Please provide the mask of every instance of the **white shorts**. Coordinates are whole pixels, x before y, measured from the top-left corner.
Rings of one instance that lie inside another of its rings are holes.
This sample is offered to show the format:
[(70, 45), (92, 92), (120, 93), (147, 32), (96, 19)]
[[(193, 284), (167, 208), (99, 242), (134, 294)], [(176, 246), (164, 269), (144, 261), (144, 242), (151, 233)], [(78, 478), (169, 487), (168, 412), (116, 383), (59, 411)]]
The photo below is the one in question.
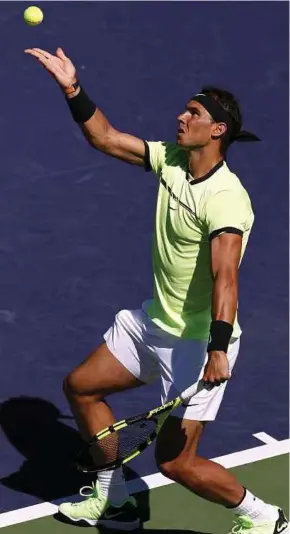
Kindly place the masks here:
[[(122, 310), (116, 315), (114, 323), (104, 335), (105, 340), (110, 351), (138, 380), (150, 384), (161, 377), (161, 400), (162, 404), (174, 398), (202, 377), (207, 358), (207, 342), (190, 339), (182, 339), (168, 333), (157, 326), (146, 314), (141, 308), (137, 310)], [(204, 389), (194, 396), (194, 402), (191, 406), (177, 408), (174, 412), (175, 416), (198, 421), (211, 421), (215, 419), (226, 388), (227, 381), (219, 386), (209, 390)], [(231, 373), (238, 355), (240, 339), (232, 339), (227, 353)]]

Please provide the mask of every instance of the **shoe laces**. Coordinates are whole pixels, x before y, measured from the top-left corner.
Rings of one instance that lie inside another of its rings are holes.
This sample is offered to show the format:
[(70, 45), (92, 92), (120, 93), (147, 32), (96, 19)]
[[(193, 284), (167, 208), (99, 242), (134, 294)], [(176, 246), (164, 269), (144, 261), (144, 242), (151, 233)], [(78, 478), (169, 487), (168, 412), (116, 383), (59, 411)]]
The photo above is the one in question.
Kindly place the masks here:
[[(98, 483), (92, 483), (92, 486), (84, 486), (80, 489), (79, 494), (84, 497), (85, 497), (87, 501), (86, 506), (89, 511), (94, 514), (96, 513), (102, 513), (104, 506), (104, 499), (100, 493)], [(73, 506), (77, 507), (81, 503), (73, 503)]]
[[(98, 492), (97, 483), (92, 483), (92, 486), (84, 486), (80, 489), (79, 494), (84, 497), (89, 499), (90, 498), (97, 498), (98, 496)], [(88, 489), (88, 493), (87, 491)]]
[[(87, 505), (90, 511), (96, 510), (96, 508), (98, 512), (101, 512), (104, 506), (104, 501), (108, 502), (102, 495), (100, 491), (99, 482), (94, 483), (93, 481), (92, 486), (84, 486), (79, 490), (79, 494), (84, 497), (88, 500)], [(136, 501), (133, 496), (129, 496), (127, 502), (130, 502), (134, 506), (136, 506)], [(78, 506), (79, 503), (74, 503), (73, 506)]]
[(237, 516), (235, 522), (234, 520), (234, 525), (231, 530), (230, 534), (240, 534), (245, 530), (249, 529), (253, 527), (253, 523), (251, 519), (247, 516)]

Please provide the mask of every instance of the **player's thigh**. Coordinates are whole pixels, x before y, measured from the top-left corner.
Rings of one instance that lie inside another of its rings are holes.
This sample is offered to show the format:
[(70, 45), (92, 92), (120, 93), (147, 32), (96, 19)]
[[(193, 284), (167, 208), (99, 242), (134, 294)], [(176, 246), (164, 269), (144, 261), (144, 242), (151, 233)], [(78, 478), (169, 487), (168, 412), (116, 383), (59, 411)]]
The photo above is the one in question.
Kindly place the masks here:
[(155, 453), (157, 465), (162, 468), (163, 465), (181, 460), (185, 463), (193, 461), (196, 454), (196, 452), (204, 427), (205, 423), (200, 421), (182, 419), (182, 418), (173, 416), (169, 416), (161, 428), (156, 441)]
[(96, 396), (103, 397), (108, 394), (136, 387), (143, 385), (143, 382), (134, 376), (110, 351), (106, 343), (103, 343), (92, 352), (82, 363), (69, 373), (64, 382), (64, 387), (65, 393), (69, 395), (86, 396)]
[(153, 382), (159, 375), (159, 367), (152, 353), (147, 346), (146, 329), (144, 322), (144, 312), (140, 310), (122, 310), (116, 314), (114, 322), (104, 334), (105, 343), (99, 346), (83, 363), (70, 373), (65, 382), (66, 392), (70, 392), (76, 395), (93, 395), (101, 397), (116, 392), (136, 387)]

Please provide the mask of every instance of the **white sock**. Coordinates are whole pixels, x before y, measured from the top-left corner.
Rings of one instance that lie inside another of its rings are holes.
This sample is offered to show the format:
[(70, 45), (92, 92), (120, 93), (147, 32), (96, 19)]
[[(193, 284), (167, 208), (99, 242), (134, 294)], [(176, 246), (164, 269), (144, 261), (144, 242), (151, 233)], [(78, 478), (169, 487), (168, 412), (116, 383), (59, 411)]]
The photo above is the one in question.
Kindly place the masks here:
[(124, 476), (122, 466), (113, 470), (109, 470), (103, 471), (98, 473), (98, 479), (100, 487), (101, 493), (113, 504), (117, 505), (121, 504), (127, 500), (129, 496), (129, 494)]
[(269, 521), (276, 521), (278, 518), (278, 511), (277, 507), (271, 505), (264, 502), (247, 490), (246, 491), (245, 496), (241, 503), (236, 507), (231, 509), (235, 514), (240, 515), (246, 515), (254, 521), (258, 522)]

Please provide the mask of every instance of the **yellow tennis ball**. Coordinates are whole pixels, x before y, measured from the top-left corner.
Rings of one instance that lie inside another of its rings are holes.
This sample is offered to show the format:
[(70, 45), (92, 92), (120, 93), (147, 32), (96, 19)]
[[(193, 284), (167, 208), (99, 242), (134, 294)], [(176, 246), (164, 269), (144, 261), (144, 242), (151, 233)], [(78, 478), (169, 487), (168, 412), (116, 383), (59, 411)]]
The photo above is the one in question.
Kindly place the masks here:
[(42, 11), (39, 7), (35, 6), (29, 6), (24, 12), (24, 19), (27, 24), (31, 26), (39, 25), (42, 21), (44, 16)]

